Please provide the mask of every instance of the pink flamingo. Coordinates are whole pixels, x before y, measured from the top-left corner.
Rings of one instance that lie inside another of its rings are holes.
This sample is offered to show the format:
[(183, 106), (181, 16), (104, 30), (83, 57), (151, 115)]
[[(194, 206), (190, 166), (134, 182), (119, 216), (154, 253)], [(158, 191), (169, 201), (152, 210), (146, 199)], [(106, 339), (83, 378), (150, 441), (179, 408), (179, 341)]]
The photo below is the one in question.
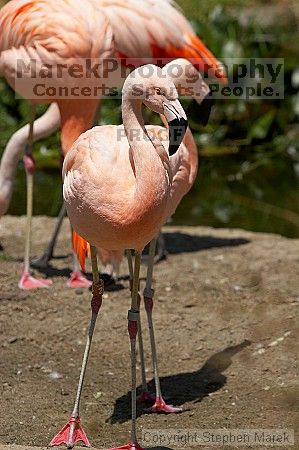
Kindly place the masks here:
[[(131, 442), (119, 449), (140, 450), (136, 433), (136, 338), (138, 333), (139, 307), (138, 297), (140, 260), (142, 250), (146, 244), (154, 239), (186, 190), (185, 177), (180, 176), (187, 166), (188, 150), (182, 142), (187, 126), (186, 115), (177, 97), (177, 92), (172, 79), (156, 66), (150, 65), (145, 66), (153, 76), (144, 78), (141, 69), (137, 69), (127, 78), (123, 88), (122, 112), (123, 116), (123, 126), (108, 126), (96, 127), (80, 136), (69, 151), (65, 159), (63, 171), (64, 181), (63, 191), (68, 214), (73, 227), (84, 239), (78, 237), (79, 254), (84, 257), (86, 250), (85, 238), (90, 244), (93, 273), (93, 296), (91, 304), (92, 314), (75, 403), (70, 420), (53, 439), (49, 445), (65, 444), (71, 449), (77, 441), (82, 441), (86, 446), (90, 444), (80, 422), (79, 409), (82, 390), (94, 328), (102, 302), (103, 283), (99, 278), (97, 263), (97, 248), (104, 248), (111, 252), (122, 252), (127, 248), (135, 250), (135, 262), (133, 273), (131, 300), (131, 308), (128, 314), (128, 325), (131, 347), (132, 393), (132, 419)], [(154, 362), (155, 379), (158, 379), (152, 318), (152, 265), (149, 267), (144, 297), (148, 297), (147, 306)], [(154, 112), (164, 116), (169, 126), (168, 132), (161, 127), (145, 126), (142, 114), (142, 103)], [(180, 408), (174, 408), (165, 404), (157, 384), (157, 392), (156, 411), (162, 405), (161, 411), (170, 412), (179, 412)], [(166, 137), (169, 132), (168, 152), (164, 146), (168, 141)], [(150, 245), (152, 260), (154, 246)], [(190, 170), (187, 170), (188, 180), (190, 179)]]
[[(155, 379), (156, 395), (154, 396), (148, 391), (146, 377), (141, 322), (139, 317), (138, 324), (138, 335), (141, 367), (142, 383), (142, 390), (137, 399), (140, 403), (150, 402), (154, 400), (154, 404), (146, 411), (153, 413), (159, 412), (170, 413), (180, 412), (181, 408), (175, 408), (166, 404), (163, 399), (160, 386), (158, 365), (153, 323), (152, 317), (154, 304), (153, 300), (154, 292), (152, 289), (152, 281), (156, 240), (157, 239), (153, 239), (150, 245), (148, 262), (146, 286), (143, 294), (149, 329), (153, 369)], [(180, 95), (189, 96), (193, 96), (199, 106), (198, 111), (198, 122), (206, 125), (211, 109), (211, 103), (208, 97), (210, 91), (208, 86), (203, 80), (201, 75), (190, 62), (184, 59), (177, 59), (167, 65), (163, 68), (163, 72), (167, 75), (171, 77)], [(198, 169), (198, 150), (190, 129), (188, 128), (183, 140), (185, 148), (181, 153), (179, 168), (174, 176), (171, 197), (172, 195), (172, 207), (167, 214), (171, 216), (184, 195), (188, 193), (195, 181)], [(105, 273), (110, 271), (106, 269), (111, 265), (111, 273), (118, 270), (123, 256), (123, 251), (111, 252), (101, 249), (99, 254), (101, 262), (104, 263)], [(131, 252), (128, 250), (127, 254), (130, 272), (131, 285), (133, 281), (133, 265)], [(147, 129), (161, 137), (161, 129), (157, 127), (148, 126)], [(80, 260), (83, 260), (85, 255), (85, 248), (83, 244)], [(165, 126), (168, 127), (167, 121), (161, 116)], [(124, 142), (125, 148), (125, 152), (128, 143)]]
[[(150, 58), (160, 58), (173, 59), (180, 56), (190, 59), (202, 70), (210, 70), (211, 75), (223, 80), (227, 77), (214, 57), (194, 34), (189, 23), (170, 0), (143, 0), (139, 2), (132, 0), (113, 0), (108, 3), (97, 0), (58, 0), (54, 2), (47, 0), (12, 0), (0, 10), (0, 71), (17, 91), (26, 97), (27, 92), (23, 88), (27, 83), (17, 83), (17, 62), (22, 61), (27, 65), (33, 58), (40, 69), (45, 63), (54, 66), (61, 64), (72, 65), (87, 59), (95, 59), (104, 68), (106, 58), (118, 58), (120, 64), (126, 65), (131, 62), (127, 58), (135, 58), (134, 65), (141, 65)], [(53, 97), (51, 101), (57, 101), (61, 116), (61, 140), (64, 156), (78, 136), (91, 126), (100, 100), (91, 98), (83, 99), (62, 99)], [(19, 286), (26, 289), (48, 286), (48, 280), (35, 280), (30, 273), (30, 248), (32, 205), (32, 190), (35, 165), (32, 155), (32, 144), (34, 133), (34, 105), (32, 111), (27, 145), (24, 159), (27, 176), (27, 213), (28, 217), (25, 248), (24, 269)], [(89, 284), (76, 268), (69, 283), (71, 287), (85, 286)], [(74, 85), (74, 78), (66, 77), (62, 80), (51, 80), (54, 87)], [(86, 79), (76, 79), (76, 85), (86, 86)]]

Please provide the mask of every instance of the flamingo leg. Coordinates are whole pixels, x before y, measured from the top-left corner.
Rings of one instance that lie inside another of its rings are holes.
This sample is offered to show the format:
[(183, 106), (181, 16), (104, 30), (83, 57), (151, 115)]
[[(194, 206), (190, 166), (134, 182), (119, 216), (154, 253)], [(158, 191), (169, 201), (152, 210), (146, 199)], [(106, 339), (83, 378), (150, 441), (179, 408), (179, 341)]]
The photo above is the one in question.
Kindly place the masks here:
[(173, 407), (172, 405), (168, 405), (163, 398), (161, 391), (158, 366), (155, 338), (152, 313), (153, 311), (153, 303), (154, 291), (152, 288), (153, 275), (153, 271), (155, 256), (155, 252), (157, 243), (157, 239), (153, 239), (150, 244), (147, 272), (146, 285), (144, 291), (144, 299), (145, 307), (147, 315), (150, 338), (152, 357), (152, 361), (155, 381), (156, 393), (156, 397), (155, 404), (151, 407), (146, 410), (146, 412), (151, 413), (166, 413), (166, 414), (182, 412), (182, 408)]
[(157, 254), (155, 254), (154, 262), (155, 264), (166, 259), (167, 259), (168, 255), (165, 239), (162, 232), (161, 231), (157, 239), (157, 245), (156, 243), (157, 250)]
[(137, 442), (136, 423), (137, 418), (136, 397), (136, 339), (138, 332), (138, 327), (139, 309), (138, 302), (139, 282), (139, 278), (141, 259), (141, 253), (136, 251), (135, 258), (135, 263), (132, 287), (131, 298), (131, 308), (128, 313), (128, 330), (130, 339), (131, 349), (131, 366), (132, 388), (131, 400), (132, 404), (132, 418), (131, 439), (130, 443), (121, 447), (114, 448), (109, 450), (143, 450)]
[(32, 151), (34, 136), (34, 130), (33, 130), (36, 111), (35, 106), (31, 105), (31, 113), (29, 133), (27, 145), (25, 151), (24, 160), (24, 164), (26, 172), (27, 190), (27, 217), (25, 237), (25, 242), (24, 265), (22, 276), (18, 284), (19, 288), (27, 290), (39, 288), (47, 288), (52, 282), (51, 280), (37, 279), (30, 274), (30, 261), (31, 239), (31, 232), (33, 208), (33, 188), (34, 182), (35, 162), (33, 158)]
[[(137, 398), (137, 402), (140, 403), (152, 402), (155, 400), (148, 390), (146, 378), (144, 350), (141, 319), (139, 313), (138, 322), (138, 345), (140, 357), (141, 369), (142, 384), (142, 388), (141, 392)], [(126, 254), (128, 261), (129, 272), (130, 278), (130, 288), (132, 291), (133, 279), (133, 261), (132, 250), (127, 250)], [(138, 293), (138, 307), (140, 311), (141, 298), (139, 291)]]
[(64, 203), (63, 203), (57, 219), (53, 233), (50, 241), (42, 256), (33, 258), (31, 261), (31, 265), (34, 267), (43, 269), (48, 267), (50, 261), (53, 257), (53, 254), (57, 239), (64, 219), (66, 215), (66, 208)]
[[(49, 262), (53, 256), (54, 247), (64, 219), (66, 215), (66, 209), (65, 204), (63, 204), (60, 211), (53, 233), (52, 237), (47, 248), (44, 253), (41, 257), (32, 259), (31, 263), (35, 267), (40, 268), (44, 268), (48, 267)], [(74, 289), (81, 288), (89, 288), (92, 283), (82, 274), (78, 260), (78, 259), (74, 251), (73, 254), (73, 270), (68, 281), (67, 282), (67, 286)]]
[(72, 414), (68, 422), (56, 436), (52, 440), (49, 445), (52, 446), (57, 446), (61, 444), (66, 444), (68, 449), (74, 448), (75, 443), (81, 441), (84, 445), (89, 447), (90, 443), (84, 431), (80, 421), (80, 413), (79, 415), (80, 402), (89, 355), (94, 331), (99, 311), (102, 304), (102, 298), (104, 290), (104, 285), (102, 280), (100, 280), (98, 269), (96, 248), (91, 246), (91, 254), (93, 278), (93, 289), (92, 287), (93, 296), (91, 302), (91, 308), (92, 312), (88, 332), (86, 346), (83, 359), (79, 381), (77, 391), (75, 402)]

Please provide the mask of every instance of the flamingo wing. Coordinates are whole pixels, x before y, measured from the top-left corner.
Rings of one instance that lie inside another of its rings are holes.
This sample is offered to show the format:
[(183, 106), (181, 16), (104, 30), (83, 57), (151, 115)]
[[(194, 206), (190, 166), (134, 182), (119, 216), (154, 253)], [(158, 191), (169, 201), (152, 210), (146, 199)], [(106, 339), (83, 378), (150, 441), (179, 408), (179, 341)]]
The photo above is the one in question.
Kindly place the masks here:
[(88, 55), (92, 57), (98, 57), (106, 40), (103, 36), (107, 36), (107, 19), (101, 14), (100, 10), (93, 0), (57, 0), (53, 1), (45, 0), (10, 0), (0, 11), (0, 53), (13, 47), (37, 48), (41, 46), (46, 50), (62, 58), (81, 57)]
[(11, 0), (0, 11), (0, 72), (11, 79), (13, 62), (20, 58), (25, 63), (33, 59), (45, 64), (69, 63), (80, 58), (110, 58), (115, 44), (116, 56), (124, 58), (136, 58), (135, 65), (139, 65), (153, 58), (164, 58), (163, 63), (176, 58), (181, 57), (191, 60), (202, 72), (212, 68), (211, 74), (218, 74), (218, 78), (225, 78), (225, 73), (221, 69), (217, 60), (194, 33), (190, 24), (172, 0)]
[(113, 33), (107, 18), (93, 0), (10, 0), (0, 11), (0, 72), (9, 80), (16, 78), (18, 68), (16, 62), (21, 60), (26, 65), (33, 60), (37, 62), (36, 70), (38, 74), (43, 64), (48, 64), (54, 67), (59, 64), (65, 64), (69, 66), (82, 58), (104, 59), (110, 57), (114, 48)]
[(226, 75), (218, 61), (195, 34), (190, 24), (176, 4), (171, 0), (94, 0), (108, 18), (114, 34), (115, 46), (120, 57), (125, 58), (137, 58), (136, 65), (149, 62), (148, 58), (164, 58), (163, 64), (168, 61), (179, 57), (189, 59), (202, 71), (206, 71), (211, 68), (211, 74), (226, 79)]

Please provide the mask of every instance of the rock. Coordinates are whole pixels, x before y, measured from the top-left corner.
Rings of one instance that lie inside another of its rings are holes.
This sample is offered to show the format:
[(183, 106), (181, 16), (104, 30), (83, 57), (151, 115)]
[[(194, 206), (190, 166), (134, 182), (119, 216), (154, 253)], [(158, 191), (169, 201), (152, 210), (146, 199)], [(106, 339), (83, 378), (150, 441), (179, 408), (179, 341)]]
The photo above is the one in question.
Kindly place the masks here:
[(58, 372), (54, 371), (50, 373), (49, 372), (48, 378), (52, 380), (56, 380), (64, 378), (63, 377), (63, 375)]

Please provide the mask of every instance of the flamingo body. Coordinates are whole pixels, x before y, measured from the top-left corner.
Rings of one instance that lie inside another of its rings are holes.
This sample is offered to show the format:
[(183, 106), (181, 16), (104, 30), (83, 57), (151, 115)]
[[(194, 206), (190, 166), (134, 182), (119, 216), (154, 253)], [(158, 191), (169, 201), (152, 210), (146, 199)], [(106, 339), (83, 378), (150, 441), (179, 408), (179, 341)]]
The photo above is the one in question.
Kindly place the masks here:
[(82, 135), (68, 153), (64, 165), (64, 198), (66, 202), (69, 217), (76, 231), (93, 245), (108, 250), (123, 250), (133, 248), (141, 251), (147, 243), (158, 234), (161, 226), (168, 214), (175, 206), (170, 195), (173, 188), (171, 182), (175, 183), (177, 192), (189, 176), (188, 165), (188, 151), (182, 144), (177, 155), (171, 165), (167, 165), (168, 132), (163, 127), (151, 126), (146, 127), (147, 133), (153, 137), (158, 134), (165, 144), (158, 151), (142, 153), (143, 165), (148, 171), (142, 178), (140, 183), (136, 184), (136, 172), (128, 141), (125, 135), (123, 126), (104, 126), (93, 128)]
[[(148, 63), (150, 58), (159, 58), (174, 59), (178, 57), (193, 59), (200, 69), (211, 67), (214, 75), (217, 70), (219, 78), (226, 77), (213, 55), (195, 35), (190, 24), (172, 0), (58, 0), (54, 2), (47, 0), (11, 0), (0, 10), (0, 69), (9, 80), (16, 76), (15, 63), (17, 59), (28, 62), (32, 57), (42, 64), (72, 64), (81, 58), (101, 59), (111, 56), (135, 59), (133, 65)], [(79, 78), (75, 81), (80, 82)]]
[[(38, 81), (47, 79), (48, 68), (54, 69), (58, 66), (64, 66), (70, 67), (75, 64), (82, 64), (85, 59), (103, 60), (111, 56), (114, 47), (112, 30), (107, 19), (96, 6), (95, 2), (88, 0), (83, 2), (75, 0), (50, 2), (46, 0), (37, 1), (19, 0), (13, 0), (3, 7), (0, 13), (0, 71), (15, 90), (26, 98), (29, 94), (26, 79), (38, 76)], [(61, 76), (50, 76), (51, 86), (56, 88), (66, 86), (86, 85), (86, 77), (74, 77), (66, 70), (61, 69)], [(49, 98), (37, 97), (33, 96), (29, 99), (39, 102), (49, 102)], [(26, 65), (31, 70), (25, 70)], [(21, 74), (22, 80), (17, 79)], [(84, 15), (82, 13), (84, 3)]]

